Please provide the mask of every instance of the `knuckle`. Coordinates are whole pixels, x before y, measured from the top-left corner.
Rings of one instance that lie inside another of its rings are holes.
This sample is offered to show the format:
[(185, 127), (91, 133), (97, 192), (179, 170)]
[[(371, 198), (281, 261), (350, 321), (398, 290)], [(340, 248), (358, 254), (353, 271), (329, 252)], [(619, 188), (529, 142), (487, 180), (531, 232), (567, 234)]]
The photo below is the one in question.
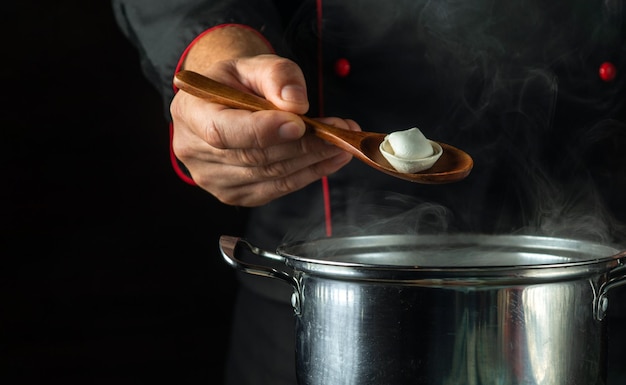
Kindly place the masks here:
[(288, 173), (288, 167), (286, 162), (275, 162), (264, 166), (260, 168), (260, 171), (265, 178), (278, 178), (283, 176)]
[(216, 191), (212, 193), (221, 203), (232, 206), (243, 206), (243, 200), (241, 194), (234, 194), (230, 192), (226, 191)]
[(215, 182), (215, 178), (210, 178), (205, 175), (201, 175), (193, 179), (195, 182), (205, 190), (215, 197), (220, 202), (227, 205), (234, 206), (250, 207), (258, 204), (253, 200), (257, 198), (256, 194), (248, 189), (235, 188)]
[(310, 140), (301, 139), (301, 140), (296, 141), (295, 144), (297, 147), (297, 152), (301, 154), (308, 154), (315, 151), (313, 144)]
[(273, 63), (269, 70), (273, 74), (279, 74), (284, 73), (287, 71), (292, 71), (297, 68), (297, 65), (291, 60), (287, 58), (283, 57), (278, 57)]
[(294, 179), (286, 177), (277, 179), (273, 182), (273, 187), (280, 197), (281, 196), (296, 190), (298, 189)]
[(202, 129), (204, 141), (210, 145), (217, 148), (223, 149), (227, 146), (221, 131), (212, 123), (210, 122), (206, 123)]
[(268, 141), (266, 137), (267, 128), (272, 126), (272, 121), (267, 119), (268, 117), (266, 113), (253, 112), (251, 116), (253, 120), (250, 124), (252, 134), (250, 138), (250, 146), (254, 148), (265, 148), (272, 143), (267, 143)]
[(328, 175), (328, 170), (324, 167), (322, 161), (311, 166), (309, 169), (314, 178), (317, 179), (321, 178), (327, 175)]
[(263, 205), (275, 198), (272, 196), (266, 196), (255, 190), (245, 189), (245, 192), (241, 190), (233, 190), (223, 191), (214, 195), (219, 201), (227, 205), (245, 207), (255, 207)]
[(184, 162), (185, 161), (194, 159), (197, 154), (189, 145), (187, 141), (180, 139), (175, 135), (171, 142), (172, 151), (175, 156), (180, 160)]
[(239, 194), (215, 194), (216, 198), (222, 203), (231, 206), (237, 206), (248, 207), (248, 205), (246, 205), (245, 199)]
[(263, 149), (253, 148), (251, 149), (239, 149), (233, 150), (238, 161), (242, 164), (246, 166), (254, 166), (265, 165), (268, 161), (268, 155)]
[(192, 151), (187, 147), (178, 145), (173, 142), (172, 145), (172, 151), (176, 158), (183, 162), (193, 159), (194, 155), (195, 155), (193, 151)]

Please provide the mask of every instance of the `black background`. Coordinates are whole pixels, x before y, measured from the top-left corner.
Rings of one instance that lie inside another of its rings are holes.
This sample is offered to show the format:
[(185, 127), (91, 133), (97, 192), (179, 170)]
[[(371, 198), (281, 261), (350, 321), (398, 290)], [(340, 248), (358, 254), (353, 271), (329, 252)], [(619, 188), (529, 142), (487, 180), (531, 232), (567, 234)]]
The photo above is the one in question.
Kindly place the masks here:
[[(0, 139), (0, 384), (137, 384), (160, 383), (185, 384), (219, 384), (229, 330), (235, 283), (233, 270), (220, 258), (217, 241), (221, 234), (241, 235), (246, 210), (224, 206), (206, 193), (179, 180), (169, 162), (167, 125), (159, 96), (141, 74), (137, 54), (115, 26), (109, 2), (68, 0), (51, 2), (28, 0), (4, 5), (1, 27), (1, 61), (2, 109)], [(623, 332), (608, 347), (623, 357)], [(611, 359), (616, 368), (623, 362)], [(623, 298), (624, 288), (614, 297)]]
[(246, 211), (222, 205), (211, 196), (177, 178), (169, 162), (168, 129), (159, 97), (141, 74), (137, 54), (116, 27), (108, 1), (46, 1), (17, 1), (2, 12), (2, 93), (0, 209), (0, 384), (122, 384), (167, 383), (178, 384), (219, 383), (223, 363), (235, 285), (233, 272), (218, 253), (219, 234), (239, 235)]

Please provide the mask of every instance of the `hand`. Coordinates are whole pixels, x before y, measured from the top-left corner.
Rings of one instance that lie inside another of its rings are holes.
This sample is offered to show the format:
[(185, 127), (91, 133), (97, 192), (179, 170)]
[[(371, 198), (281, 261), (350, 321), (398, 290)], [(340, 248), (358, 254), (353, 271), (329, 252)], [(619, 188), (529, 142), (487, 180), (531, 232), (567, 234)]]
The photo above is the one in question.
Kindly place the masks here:
[[(304, 77), (299, 67), (293, 61), (271, 54), (263, 54), (250, 57), (218, 61), (198, 72), (231, 86), (265, 97), (283, 111), (264, 111), (254, 112), (233, 109), (195, 97), (182, 91), (178, 92), (171, 103), (170, 109), (174, 125), (173, 150), (178, 159), (187, 167), (197, 185), (227, 204), (251, 207), (261, 205), (279, 197), (300, 189), (324, 176), (334, 173), (351, 160), (351, 155), (310, 134), (305, 134), (305, 124), (296, 114), (304, 114), (309, 110)], [(350, 120), (326, 117), (325, 122), (345, 129), (360, 130), (358, 124)]]

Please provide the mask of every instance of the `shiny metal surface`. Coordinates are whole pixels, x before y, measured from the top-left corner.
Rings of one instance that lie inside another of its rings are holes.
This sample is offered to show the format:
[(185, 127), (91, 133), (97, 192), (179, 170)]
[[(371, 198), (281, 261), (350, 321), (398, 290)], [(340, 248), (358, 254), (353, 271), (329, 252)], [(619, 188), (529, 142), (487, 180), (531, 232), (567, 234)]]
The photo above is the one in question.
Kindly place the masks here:
[(427, 384), (578, 385), (603, 384), (605, 344), (603, 328), (593, 315), (594, 288), (601, 277), (596, 276), (583, 280), (524, 286), (498, 287), (477, 289), (465, 288), (432, 288), (407, 285), (381, 285), (369, 283), (341, 282), (303, 275), (301, 284), (303, 292), (302, 310), (296, 321), (297, 349), (297, 369), (300, 384)]
[[(300, 385), (389, 385), (393, 384), (466, 385), (602, 385), (606, 378), (606, 329), (601, 316), (607, 309), (606, 294), (610, 289), (626, 283), (625, 253), (600, 245), (560, 239), (524, 237), (426, 237), (417, 241), (413, 236), (375, 236), (280, 246), (274, 259), (285, 257), (285, 264), (293, 268), (294, 308), (296, 312), (296, 365)], [(282, 274), (268, 273), (264, 267), (247, 265), (244, 269), (249, 273), (285, 279)], [(258, 255), (265, 255), (246, 242), (226, 236), (220, 243), (243, 245)], [(237, 261), (235, 246), (221, 249), (225, 259)]]

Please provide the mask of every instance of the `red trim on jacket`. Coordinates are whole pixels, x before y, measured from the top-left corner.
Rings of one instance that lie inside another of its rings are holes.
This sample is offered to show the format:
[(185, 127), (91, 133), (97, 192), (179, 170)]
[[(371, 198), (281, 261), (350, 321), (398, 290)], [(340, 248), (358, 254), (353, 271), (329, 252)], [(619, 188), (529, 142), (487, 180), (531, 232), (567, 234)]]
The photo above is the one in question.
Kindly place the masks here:
[[(317, 26), (317, 34), (318, 42), (317, 40), (318, 80), (318, 94), (319, 116), (324, 116), (323, 77), (323, 58), (322, 29), (323, 23), (322, 0), (316, 0)], [(328, 237), (332, 236), (332, 221), (330, 197), (330, 190), (328, 178), (329, 177), (325, 176), (322, 179), (322, 185), (324, 202), (325, 218), (325, 224), (326, 234)]]
[[(323, 77), (322, 44), (321, 36), (322, 26), (322, 0), (317, 0), (317, 16), (318, 38), (318, 90), (319, 112), (320, 116), (323, 116)], [(229, 23), (215, 26), (206, 30), (197, 36), (187, 47), (183, 52), (178, 62), (175, 70), (175, 74), (179, 72), (189, 51), (197, 42), (201, 38), (208, 33), (217, 29), (232, 26), (247, 29), (255, 33), (265, 42), (272, 52), (275, 52), (270, 42), (259, 32), (253, 28), (246, 25)], [(332, 236), (332, 223), (330, 197), (330, 192), (328, 179), (325, 175), (322, 179), (322, 187), (324, 203), (325, 224), (327, 236)], [(181, 167), (179, 162), (174, 153), (172, 143), (173, 139), (174, 127), (173, 122), (170, 122), (169, 127), (170, 151), (170, 160), (173, 167), (178, 176), (186, 183), (196, 186), (196, 184), (193, 180)], [(178, 92), (178, 88), (173, 85), (174, 93)]]

